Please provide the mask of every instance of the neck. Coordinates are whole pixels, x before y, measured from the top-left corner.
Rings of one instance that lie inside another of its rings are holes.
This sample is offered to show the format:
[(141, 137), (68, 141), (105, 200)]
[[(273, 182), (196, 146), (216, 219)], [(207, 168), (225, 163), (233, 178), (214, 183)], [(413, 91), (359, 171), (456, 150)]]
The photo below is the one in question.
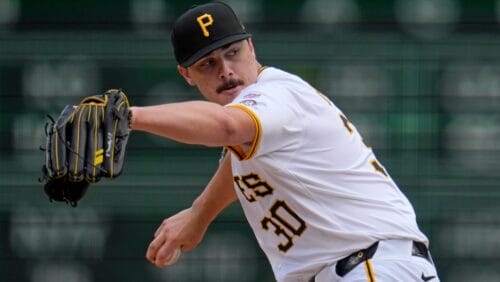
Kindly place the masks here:
[(257, 74), (259, 75), (266, 67), (267, 66), (263, 66), (259, 63), (257, 63)]

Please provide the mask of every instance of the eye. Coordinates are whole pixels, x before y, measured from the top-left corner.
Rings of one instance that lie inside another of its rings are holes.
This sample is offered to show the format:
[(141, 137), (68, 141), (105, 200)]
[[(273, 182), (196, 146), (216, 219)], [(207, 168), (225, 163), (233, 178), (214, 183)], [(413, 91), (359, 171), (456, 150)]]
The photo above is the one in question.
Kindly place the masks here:
[(199, 63), (201, 64), (197, 65), (201, 68), (208, 68), (214, 65), (215, 64), (215, 60), (211, 58), (209, 58), (205, 60)]
[(234, 56), (238, 54), (239, 52), (239, 48), (234, 48), (232, 49), (231, 49), (226, 53), (228, 57), (229, 56)]

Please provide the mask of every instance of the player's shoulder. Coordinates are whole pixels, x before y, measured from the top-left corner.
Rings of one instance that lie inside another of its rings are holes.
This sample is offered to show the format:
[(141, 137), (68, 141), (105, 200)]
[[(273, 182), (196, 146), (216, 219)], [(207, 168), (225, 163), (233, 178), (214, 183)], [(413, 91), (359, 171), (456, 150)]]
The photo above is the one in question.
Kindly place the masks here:
[(298, 76), (283, 70), (273, 67), (265, 67), (260, 73), (256, 82), (256, 83), (249, 85), (245, 90), (249, 92), (256, 92), (263, 93), (270, 92), (274, 93), (278, 92), (287, 91), (287, 88), (293, 88), (300, 84), (302, 85), (306, 85), (308, 84)]
[(242, 101), (251, 100), (249, 103), (253, 101), (276, 104), (282, 106), (285, 104), (292, 104), (297, 103), (298, 100), (306, 98), (305, 97), (301, 98), (298, 96), (311, 96), (306, 93), (314, 93), (313, 88), (299, 77), (295, 75), (277, 68), (271, 67), (265, 67), (260, 73), (256, 82), (248, 86), (235, 98), (234, 102), (238, 103)]
[(274, 67), (263, 67), (263, 68), (258, 78), (258, 83), (267, 83), (271, 81), (275, 82), (282, 81), (299, 81), (302, 79), (296, 75), (281, 69)]

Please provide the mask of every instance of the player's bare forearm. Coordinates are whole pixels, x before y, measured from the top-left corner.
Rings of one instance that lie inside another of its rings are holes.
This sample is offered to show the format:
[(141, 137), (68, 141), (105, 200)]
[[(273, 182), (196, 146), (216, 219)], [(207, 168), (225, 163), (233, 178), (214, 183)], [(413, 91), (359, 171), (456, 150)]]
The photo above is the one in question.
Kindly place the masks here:
[(216, 173), (203, 192), (194, 202), (191, 208), (186, 209), (164, 220), (155, 233), (153, 241), (149, 245), (146, 255), (147, 259), (159, 267), (164, 266), (175, 251), (179, 247), (184, 251), (189, 251), (195, 248), (202, 240), (207, 229), (210, 224), (221, 211), (230, 204), (235, 201), (237, 197), (232, 186), (232, 175), (230, 167), (230, 157), (226, 156)]
[(230, 155), (227, 155), (219, 167), (219, 168), (205, 189), (194, 202), (192, 208), (195, 213), (199, 215), (201, 221), (208, 225), (215, 219), (220, 212), (232, 203), (237, 200), (237, 196), (233, 188), (232, 183), (233, 179), (232, 178)]
[(251, 141), (254, 134), (255, 128), (250, 116), (241, 110), (231, 107), (224, 107), (214, 103), (202, 101), (194, 101), (190, 102), (173, 103), (154, 106), (142, 107), (131, 107), (132, 114), (131, 127), (134, 130), (145, 131), (184, 143), (191, 144), (197, 144), (209, 146), (218, 146), (242, 144)]

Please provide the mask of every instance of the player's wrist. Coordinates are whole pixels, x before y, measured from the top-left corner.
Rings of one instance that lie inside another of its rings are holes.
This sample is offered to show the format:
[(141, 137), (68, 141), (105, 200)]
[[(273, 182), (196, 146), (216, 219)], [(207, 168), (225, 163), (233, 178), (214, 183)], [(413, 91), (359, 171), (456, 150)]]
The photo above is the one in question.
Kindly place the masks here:
[(138, 108), (133, 106), (129, 108), (128, 120), (129, 124), (128, 123), (129, 127), (130, 130), (134, 130), (136, 128), (137, 120), (137, 114)]
[(214, 210), (209, 209), (202, 199), (199, 196), (193, 203), (191, 207), (191, 211), (194, 218), (196, 218), (199, 223), (206, 226), (210, 225), (212, 221), (216, 218), (217, 214), (212, 211)]

